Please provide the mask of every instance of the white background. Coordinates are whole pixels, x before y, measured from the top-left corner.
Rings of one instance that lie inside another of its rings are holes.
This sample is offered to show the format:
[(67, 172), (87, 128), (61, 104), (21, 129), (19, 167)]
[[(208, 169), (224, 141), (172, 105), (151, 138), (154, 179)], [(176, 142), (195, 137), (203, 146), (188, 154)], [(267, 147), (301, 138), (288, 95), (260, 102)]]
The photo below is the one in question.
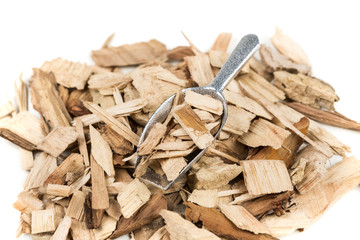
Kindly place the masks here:
[[(360, 5), (354, 1), (197, 1), (181, 1), (14, 1), (0, 1), (0, 104), (5, 103), (8, 97), (14, 99), (13, 84), (22, 71), (26, 80), (31, 74), (31, 68), (40, 66), (43, 62), (60, 56), (69, 60), (91, 63), (90, 50), (100, 48), (106, 38), (112, 33), (116, 33), (113, 45), (145, 41), (155, 38), (163, 42), (170, 48), (187, 44), (180, 31), (184, 31), (197, 47), (204, 51), (208, 50), (219, 32), (233, 32), (232, 46), (246, 33), (257, 33), (261, 41), (268, 43), (275, 26), (279, 26), (305, 49), (312, 63), (314, 75), (330, 83), (335, 89), (341, 100), (335, 106), (338, 111), (355, 120), (360, 121), (359, 102), (359, 70), (360, 40), (359, 30), (360, 18)], [(357, 187), (334, 205), (320, 220), (304, 233), (294, 234), (283, 239), (359, 239), (360, 189)], [(19, 149), (1, 138), (0, 142), (1, 164), (0, 170), (1, 208), (0, 213), (1, 239), (14, 239), (19, 217), (18, 212), (11, 207), (21, 189), (27, 173), (21, 169)], [(336, 137), (353, 148), (353, 154), (360, 157), (359, 143), (360, 137), (359, 132), (338, 129), (334, 127), (327, 127)], [(20, 239), (31, 239), (25, 236)]]

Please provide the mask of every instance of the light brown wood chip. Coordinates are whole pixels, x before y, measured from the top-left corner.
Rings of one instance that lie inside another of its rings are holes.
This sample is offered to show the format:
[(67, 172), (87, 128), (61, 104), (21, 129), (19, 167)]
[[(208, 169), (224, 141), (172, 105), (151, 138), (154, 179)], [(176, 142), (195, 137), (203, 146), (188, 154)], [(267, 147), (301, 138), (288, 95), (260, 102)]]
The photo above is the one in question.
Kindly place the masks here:
[(10, 101), (8, 101), (8, 102), (0, 106), (0, 119), (15, 112), (15, 109), (13, 103)]
[(33, 192), (29, 191), (25, 191), (23, 192), (22, 192), (18, 195), (17, 200), (13, 205), (13, 207), (21, 212), (26, 213), (28, 213), (34, 210), (39, 210), (43, 209), (44, 206), (42, 200), (39, 199)]
[(252, 123), (248, 131), (240, 136), (239, 135), (238, 141), (248, 146), (254, 147), (263, 146), (270, 146), (275, 149), (279, 149), (282, 145), (284, 141), (290, 134), (290, 132), (266, 120), (259, 118)]
[(230, 33), (222, 32), (224, 33), (220, 33), (216, 39), (212, 47), (211, 46), (211, 50), (226, 52), (227, 50), (232, 37), (232, 34)]
[(194, 56), (190, 56), (184, 57), (185, 62), (188, 67), (189, 70), (193, 81), (195, 81), (201, 88), (201, 86), (205, 86), (212, 82), (214, 78), (214, 74), (213, 73), (208, 55), (203, 53), (198, 53)]
[(223, 196), (219, 197), (218, 194), (221, 191), (227, 189), (229, 192), (230, 186), (231, 185), (226, 185), (218, 189), (201, 190), (195, 189), (193, 191), (189, 196), (187, 200), (187, 201), (195, 203), (198, 205), (209, 208), (217, 208), (222, 204), (226, 204), (231, 202), (232, 200), (232, 196)]
[(54, 196), (67, 197), (71, 194), (72, 190), (72, 188), (71, 187), (67, 185), (53, 184), (48, 184), (46, 187), (46, 194), (48, 194)]
[(293, 186), (291, 182), (290, 177), (285, 164), (282, 160), (249, 160), (245, 161), (241, 161), (241, 165), (243, 168), (245, 183), (249, 193), (252, 195), (256, 195), (276, 193), (286, 191), (293, 190)]
[(66, 215), (78, 220), (82, 220), (84, 215), (84, 206), (86, 195), (81, 191), (78, 190), (74, 192), (69, 204), (68, 209), (67, 207)]
[(51, 232), (55, 231), (56, 228), (55, 223), (55, 212), (53, 208), (52, 209), (40, 210), (36, 210), (31, 212), (31, 234), (42, 233), (47, 232)]
[(70, 230), (71, 234), (71, 236), (73, 239), (74, 240), (94, 240), (94, 236), (92, 231), (89, 229), (87, 227), (85, 222), (82, 222), (75, 219), (72, 219), (72, 222)]
[(229, 105), (228, 108), (228, 118), (223, 128), (223, 130), (239, 135), (241, 135), (245, 133), (249, 130), (251, 122), (251, 121), (257, 116), (241, 108), (235, 106)]
[(131, 82), (132, 79), (130, 78), (129, 74), (124, 74), (120, 72), (106, 72), (97, 74), (91, 76), (89, 81), (88, 82), (88, 87), (91, 89), (105, 89), (112, 88), (117, 86), (121, 86), (121, 88), (124, 88), (127, 84)]
[(92, 155), (90, 156), (91, 160), (91, 173), (92, 195), (92, 205), (91, 205), (93, 209), (107, 209), (109, 206), (109, 199), (107, 190), (106, 185), (104, 171), (102, 167), (97, 163)]
[(139, 155), (146, 155), (151, 153), (155, 147), (160, 141), (164, 136), (166, 132), (167, 128), (164, 124), (160, 123), (156, 123), (150, 130), (144, 141), (139, 145), (139, 147), (138, 151)]
[(159, 80), (178, 85), (184, 88), (188, 86), (189, 84), (188, 80), (180, 79), (175, 75), (168, 70), (158, 65), (158, 66), (142, 68), (142, 72), (147, 75)]
[(196, 108), (204, 110), (215, 114), (220, 115), (223, 113), (223, 107), (222, 102), (218, 100), (213, 98), (210, 96), (200, 94), (190, 90), (185, 91), (185, 99), (184, 97), (185, 102)]
[(122, 66), (135, 65), (148, 62), (154, 60), (166, 52), (166, 48), (164, 44), (154, 39), (147, 42), (141, 42), (128, 45), (128, 44), (123, 45), (118, 47), (110, 47), (104, 48), (97, 50), (92, 50), (92, 58), (97, 65), (106, 67), (117, 66)]
[(84, 162), (85, 166), (89, 166), (90, 165), (89, 156), (87, 148), (86, 142), (83, 125), (80, 119), (75, 119), (75, 127), (78, 134), (78, 139), (77, 139), (79, 147), (79, 150)]
[(57, 58), (51, 61), (47, 61), (41, 66), (41, 70), (48, 73), (53, 72), (55, 75), (56, 82), (68, 88), (84, 89), (87, 82), (90, 76), (93, 71), (91, 67), (81, 63), (68, 61), (61, 58)]
[(185, 157), (179, 157), (177, 158), (159, 159), (160, 165), (166, 176), (168, 181), (172, 181), (176, 179), (179, 175), (182, 170), (187, 164), (187, 163), (184, 158)]
[(65, 216), (60, 223), (56, 230), (54, 234), (51, 238), (50, 240), (66, 240), (68, 236), (68, 235), (71, 225), (72, 220), (71, 217), (67, 216)]
[(118, 221), (113, 218), (109, 216), (105, 215), (102, 220), (100, 227), (96, 229), (93, 229), (92, 231), (96, 240), (101, 240), (108, 239), (108, 238), (113, 232), (116, 228), (117, 222)]

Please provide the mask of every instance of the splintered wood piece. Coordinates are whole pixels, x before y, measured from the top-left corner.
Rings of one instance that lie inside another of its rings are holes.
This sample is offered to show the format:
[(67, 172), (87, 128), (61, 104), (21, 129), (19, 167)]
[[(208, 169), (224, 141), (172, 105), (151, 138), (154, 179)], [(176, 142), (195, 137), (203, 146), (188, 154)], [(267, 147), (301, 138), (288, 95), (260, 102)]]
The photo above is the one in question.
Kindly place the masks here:
[(45, 138), (37, 147), (38, 149), (48, 153), (53, 156), (57, 157), (66, 150), (69, 145), (74, 142), (78, 138), (78, 134), (75, 129), (74, 127), (63, 127), (59, 126), (61, 127), (55, 127)]
[(200, 94), (190, 90), (186, 90), (185, 95), (184, 101), (190, 105), (196, 108), (204, 110), (215, 114), (220, 115), (223, 113), (223, 107), (222, 102), (218, 100), (211, 97), (212, 96), (204, 95)]
[(335, 91), (332, 86), (322, 80), (301, 74), (294, 74), (283, 71), (275, 71), (274, 74), (274, 79), (273, 84), (280, 89), (284, 91), (287, 97), (293, 100), (315, 107), (319, 108), (334, 109), (334, 102), (338, 101), (339, 97), (336, 95)]
[(48, 176), (45, 182), (45, 184), (65, 184), (66, 182), (66, 174), (70, 172), (72, 172), (76, 177), (80, 177), (80, 175), (84, 173), (84, 168), (83, 159), (80, 154), (74, 153), (72, 153)]
[(107, 214), (113, 218), (118, 221), (120, 219), (121, 215), (122, 215), (120, 206), (117, 200), (113, 198), (111, 198), (109, 202), (110, 205), (108, 209), (106, 209)]
[(251, 70), (252, 70), (261, 76), (265, 79), (270, 82), (270, 80), (271, 82), (273, 77), (271, 73), (267, 71), (267, 67), (260, 61), (254, 57), (251, 57), (249, 60), (249, 65)]
[(109, 216), (107, 216), (105, 215), (102, 220), (101, 225), (98, 227), (100, 228), (92, 229), (92, 231), (96, 240), (101, 240), (108, 239), (108, 237), (112, 234), (115, 229), (117, 224), (117, 220)]
[(67, 216), (65, 216), (62, 221), (61, 221), (54, 234), (51, 238), (51, 240), (66, 240), (71, 226), (72, 221), (71, 217)]
[(272, 72), (282, 70), (306, 74), (310, 74), (311, 70), (310, 66), (303, 64), (299, 64), (295, 63), (285, 56), (275, 51), (263, 44), (261, 44), (260, 47), (259, 52), (263, 63), (266, 64), (269, 69), (269, 72)]
[(293, 190), (293, 186), (290, 179), (287, 169), (284, 162), (280, 160), (248, 160), (246, 161), (241, 161), (241, 165), (243, 168), (245, 183), (249, 193), (252, 195), (257, 195), (275, 193)]
[(228, 48), (231, 39), (233, 34), (224, 32), (219, 34), (211, 48), (211, 50), (221, 51), (226, 52)]
[(100, 129), (101, 133), (101, 135), (104, 139), (110, 146), (114, 153), (116, 153), (122, 155), (126, 155), (134, 152), (134, 146), (122, 136), (109, 127), (110, 126), (105, 125), (104, 127)]
[(98, 131), (91, 125), (90, 124), (90, 129), (91, 149), (91, 153), (94, 158), (94, 159), (102, 168), (106, 173), (109, 176), (114, 176), (115, 172), (113, 162), (113, 155), (110, 147), (108, 143), (103, 139)]
[(92, 97), (90, 92), (88, 89), (84, 90), (80, 90), (74, 89), (70, 94), (68, 99), (66, 103), (66, 107), (69, 113), (70, 113), (75, 116), (80, 116), (88, 114), (90, 114), (90, 111), (84, 107), (82, 102), (85, 101), (92, 101)]
[(101, 108), (97, 105), (92, 103), (86, 102), (84, 104), (86, 108), (87, 108), (95, 114), (110, 127), (115, 131), (121, 135), (136, 146), (138, 146), (137, 145), (139, 141), (139, 136), (137, 135), (130, 129), (124, 124), (116, 120), (114, 117), (107, 113)]
[(139, 147), (138, 151), (139, 155), (146, 155), (151, 153), (155, 147), (160, 141), (164, 136), (166, 132), (167, 128), (164, 124), (160, 123), (156, 123), (150, 130), (147, 136), (143, 142), (139, 145)]
[(360, 130), (360, 123), (350, 119), (343, 115), (335, 111), (329, 111), (316, 108), (297, 102), (287, 102), (285, 104), (299, 112), (316, 121), (330, 125), (335, 126), (342, 128), (357, 130)]
[(198, 115), (202, 122), (206, 123), (213, 122), (215, 121), (214, 117), (210, 112), (203, 110), (197, 109), (193, 109), (196, 114)]
[(214, 138), (210, 133), (210, 132), (204, 125), (194, 111), (193, 111), (189, 105), (180, 105), (176, 107), (172, 110), (172, 114), (174, 117), (176, 119), (186, 132), (191, 138), (199, 149), (204, 149), (210, 146)]
[(176, 158), (160, 159), (159, 160), (161, 167), (165, 174), (168, 181), (172, 181), (176, 179), (179, 175), (181, 171), (187, 164), (187, 163), (184, 158), (185, 157), (180, 157)]
[(119, 217), (121, 219), (118, 221), (116, 229), (110, 237), (110, 239), (115, 239), (123, 235), (131, 232), (151, 222), (160, 217), (159, 213), (163, 209), (167, 209), (167, 203), (166, 199), (163, 195), (158, 193), (152, 196), (148, 202), (142, 207), (140, 209), (137, 213), (130, 218)]
[(85, 166), (89, 166), (90, 165), (89, 156), (87, 148), (86, 142), (83, 125), (81, 121), (79, 119), (75, 119), (75, 127), (77, 134), (78, 132), (78, 137), (77, 142), (78, 140), (79, 149), (80, 153), (83, 158), (84, 164)]
[(254, 147), (263, 146), (270, 146), (275, 149), (279, 149), (282, 145), (284, 141), (290, 134), (290, 132), (266, 120), (259, 118), (252, 123), (248, 131), (240, 136), (239, 135), (238, 141), (248, 146)]
[(86, 197), (84, 206), (85, 220), (86, 224), (88, 229), (95, 229), (100, 227), (104, 214), (104, 209), (93, 209), (92, 206), (92, 194), (90, 191)]
[(265, 226), (260, 222), (243, 207), (238, 205), (233, 205), (221, 204), (220, 207), (221, 212), (232, 222), (239, 228), (245, 230), (252, 232), (256, 234), (262, 233), (269, 234), (269, 232)]
[[(263, 159), (269, 159), (282, 160), (285, 162), (287, 169), (292, 164), (299, 148), (303, 144), (304, 140), (293, 132), (291, 130), (291, 133), (284, 141), (280, 149), (275, 149), (271, 147), (265, 147), (255, 154), (249, 157), (250, 160)], [(309, 120), (305, 117), (299, 119), (301, 120), (293, 125), (304, 134), (306, 134), (310, 124)]]
[(93, 232), (89, 229), (86, 227), (86, 223), (84, 222), (79, 221), (75, 219), (72, 219), (71, 227), (70, 230), (71, 236), (73, 239), (74, 240), (94, 240)]
[(219, 205), (224, 204), (230, 203), (232, 200), (232, 196), (230, 195), (218, 197), (218, 193), (223, 190), (227, 191), (231, 191), (229, 190), (224, 190), (226, 189), (230, 189), (230, 185), (225, 185), (224, 187), (217, 189), (201, 190), (195, 189), (190, 195), (187, 200), (188, 201), (204, 207), (213, 208), (217, 208)]
[[(28, 110), (28, 91), (27, 86), (22, 79), (22, 73), (19, 78), (19, 81), (15, 82), (15, 86), (16, 100), (19, 110), (19, 112), (26, 111)], [(18, 85), (19, 83), (19, 87)], [(0, 115), (1, 117), (1, 113)]]
[(209, 52), (209, 58), (210, 62), (213, 67), (221, 68), (225, 63), (229, 56), (229, 54), (225, 52), (217, 50), (212, 50), (210, 51)]
[(190, 141), (181, 141), (179, 142), (163, 142), (156, 146), (155, 148), (156, 150), (167, 151), (176, 151), (187, 150), (194, 145), (194, 142)]
[(231, 103), (248, 111), (264, 118), (270, 120), (274, 117), (265, 109), (258, 103), (254, 100), (245, 96), (226, 90), (223, 91), (226, 100), (230, 103)]
[(91, 89), (103, 89), (112, 88), (118, 86), (124, 88), (127, 84), (131, 82), (131, 78), (128, 74), (124, 74), (120, 72), (105, 72), (103, 73), (95, 74), (91, 76), (88, 82), (88, 87)]
[(226, 164), (221, 160), (217, 157), (213, 158), (204, 156), (193, 166), (192, 171), (188, 176), (189, 180), (188, 183), (195, 189), (214, 189), (223, 187), (236, 177), (242, 172), (242, 167), (236, 164)]
[[(131, 100), (125, 103), (118, 104), (114, 106), (105, 109), (105, 112), (110, 115), (115, 117), (118, 116), (122, 116), (129, 115), (132, 113), (138, 112), (139, 111), (146, 105), (146, 101), (143, 99), (134, 99), (136, 100)], [(87, 114), (89, 115), (84, 115), (77, 118), (75, 118), (75, 120), (80, 119), (84, 126), (85, 127), (91, 125), (89, 124), (94, 124), (101, 121), (103, 119), (98, 116), (99, 115), (93, 114)]]
[(170, 83), (178, 85), (185, 88), (186, 87), (190, 84), (189, 83), (187, 80), (181, 79), (180, 79), (168, 70), (158, 65), (158, 66), (142, 68), (142, 72), (150, 77)]
[(103, 168), (97, 163), (92, 155), (90, 155), (91, 161), (91, 172), (92, 194), (92, 199), (91, 197), (92, 202), (91, 203), (92, 209), (98, 210), (107, 209), (109, 206), (109, 200), (108, 193), (106, 187), (105, 177)]
[(198, 206), (192, 203), (185, 202), (186, 207), (185, 212), (185, 218), (195, 223), (202, 222), (203, 227), (207, 229), (220, 237), (228, 239), (233, 239), (256, 240), (263, 240), (278, 239), (269, 235), (263, 234), (255, 234), (251, 232), (242, 230), (236, 226), (218, 210), (214, 208), (209, 208)]
[(151, 193), (146, 186), (146, 185), (141, 182), (137, 179), (134, 179), (134, 180), (124, 187), (122, 191), (117, 197), (117, 199), (121, 207), (121, 211), (124, 218), (129, 218), (131, 217), (150, 199)]
[(192, 80), (197, 83), (200, 87), (205, 86), (209, 84), (213, 81), (214, 77), (213, 71), (212, 71), (210, 62), (209, 57), (207, 54), (201, 53), (196, 53), (196, 55), (194, 56), (190, 56), (184, 57), (185, 62), (188, 68), (191, 75)]
[(43, 209), (43, 202), (33, 193), (29, 191), (26, 191), (22, 192), (18, 195), (17, 200), (13, 205), (14, 208), (23, 213), (28, 213), (34, 210), (39, 210)]
[(184, 57), (189, 56), (194, 56), (195, 54), (191, 48), (192, 47), (186, 46), (179, 46), (167, 51), (167, 57), (171, 60), (183, 60)]
[(21, 164), (23, 170), (25, 170), (30, 171), (34, 164), (34, 160), (33, 153), (32, 151), (25, 150), (27, 149), (20, 148)]
[(84, 205), (86, 197), (85, 193), (84, 193), (81, 191), (75, 191), (73, 194), (66, 212), (66, 215), (72, 218), (79, 220), (79, 221), (82, 220), (82, 219), (84, 215)]
[(55, 223), (55, 212), (53, 208), (49, 209), (43, 210), (36, 210), (31, 212), (31, 217), (32, 215), (31, 222), (31, 234), (34, 234), (46, 232), (51, 232), (55, 231), (56, 228)]
[(257, 116), (241, 108), (234, 106), (229, 105), (228, 108), (228, 118), (224, 126), (223, 130), (239, 135), (241, 135), (245, 133), (249, 130), (251, 122), (251, 121)]
[(71, 183), (70, 187), (71, 186), (73, 190), (73, 192), (71, 193), (73, 193), (78, 190), (86, 184), (90, 179), (90, 174), (91, 176), (90, 169), (91, 168), (87, 168), (83, 173), (75, 182)]
[(164, 226), (160, 228), (148, 239), (151, 240), (165, 240), (164, 237), (167, 233), (166, 227)]
[(8, 101), (8, 102), (0, 106), (0, 119), (15, 112), (15, 109), (13, 103), (10, 101)]
[(281, 29), (280, 28), (276, 28), (276, 30), (274, 34), (271, 38), (272, 43), (278, 51), (289, 58), (293, 61), (297, 63), (304, 64), (310, 67), (311, 67), (309, 60), (306, 54), (300, 46), (299, 44), (292, 40), (289, 36), (285, 35)]
[(55, 76), (56, 82), (68, 88), (84, 89), (87, 82), (89, 78), (93, 71), (91, 67), (81, 63), (68, 61), (61, 58), (57, 58), (51, 61), (47, 61), (41, 66), (41, 70), (48, 73), (52, 72)]
[(5, 123), (0, 125), (0, 136), (25, 149), (30, 151), (35, 150), (37, 145), (43, 141), (45, 137), (45, 132), (42, 126), (42, 122), (37, 118), (28, 112), (24, 111), (17, 114), (12, 118)]
[(26, 179), (24, 185), (24, 190), (26, 191), (30, 189), (39, 187), (43, 186), (45, 181), (53, 171), (57, 168), (56, 160), (57, 159), (47, 154), (42, 152), (36, 156), (34, 163), (34, 165)]
[(56, 88), (55, 79), (54, 75), (51, 73), (47, 73), (39, 69), (33, 68), (33, 75), (30, 81), (30, 87), (31, 99), (33, 106), (39, 113), (43, 115), (46, 121), (52, 129), (58, 126), (70, 126), (71, 117), (67, 111), (64, 103), (61, 99), (59, 93)]
[(292, 211), (287, 213), (284, 215), (279, 217), (275, 215), (264, 216), (261, 221), (269, 230), (271, 234), (278, 236), (288, 235), (297, 229), (302, 230), (307, 229), (324, 214), (324, 212), (330, 208), (339, 198), (360, 184), (360, 163), (355, 157), (348, 157), (332, 166), (328, 171), (323, 179), (313, 188), (304, 194), (296, 194), (293, 199), (296, 204), (296, 208)]
[(48, 194), (54, 196), (67, 197), (71, 194), (72, 190), (72, 188), (71, 187), (66, 185), (52, 184), (48, 184), (46, 187), (46, 194)]
[(159, 57), (166, 52), (166, 46), (162, 43), (154, 39), (147, 42), (140, 42), (132, 44), (127, 44), (120, 46), (116, 47), (112, 47), (102, 48), (98, 50), (92, 50), (92, 58), (97, 65), (105, 67), (120, 66), (124, 66), (135, 65), (148, 62), (154, 60)]
[(171, 239), (182, 239), (187, 240), (204, 239), (208, 239), (219, 240), (221, 239), (209, 231), (203, 228), (199, 228), (190, 222), (182, 218), (178, 213), (166, 210), (161, 210), (160, 215), (164, 218), (166, 225), (166, 229), (169, 233)]
[(151, 156), (151, 160), (155, 159), (159, 159), (170, 158), (184, 157), (190, 154), (195, 148), (195, 146), (192, 147), (186, 150), (182, 150), (166, 151), (158, 151), (152, 155)]

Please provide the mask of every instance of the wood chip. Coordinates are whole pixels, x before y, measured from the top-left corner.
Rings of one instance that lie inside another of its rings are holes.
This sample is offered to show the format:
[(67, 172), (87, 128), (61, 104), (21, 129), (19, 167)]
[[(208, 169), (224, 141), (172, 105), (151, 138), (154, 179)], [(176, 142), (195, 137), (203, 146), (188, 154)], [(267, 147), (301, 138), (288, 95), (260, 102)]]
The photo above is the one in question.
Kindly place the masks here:
[(166, 175), (168, 181), (172, 181), (176, 179), (179, 175), (182, 170), (187, 164), (187, 163), (184, 158), (185, 157), (177, 157), (179, 158), (175, 158), (161, 159), (159, 160), (161, 167)]
[(194, 56), (190, 56), (184, 57), (185, 62), (188, 68), (191, 75), (193, 81), (197, 83), (201, 88), (201, 86), (205, 86), (207, 85), (213, 81), (214, 77), (211, 67), (209, 58), (207, 54), (199, 53)]
[(79, 221), (83, 219), (84, 213), (84, 206), (86, 195), (81, 191), (78, 190), (74, 192), (68, 207), (66, 213), (66, 215), (74, 219), (79, 220)]
[(200, 109), (219, 115), (223, 114), (223, 107), (222, 102), (210, 96), (200, 94), (190, 90), (185, 91), (185, 99), (184, 97), (185, 102), (194, 107)]
[(92, 230), (94, 234), (95, 239), (100, 240), (108, 239), (116, 228), (117, 221), (113, 218), (109, 216), (104, 216), (104, 217), (101, 224), (99, 228), (95, 229)]
[(79, 119), (78, 119), (76, 120), (75, 121), (75, 127), (77, 134), (78, 132), (78, 137), (77, 142), (78, 140), (79, 149), (80, 153), (83, 158), (84, 164), (85, 166), (89, 166), (90, 164), (89, 156), (87, 148), (86, 141), (84, 133), (83, 125)]
[(32, 217), (31, 220), (31, 234), (34, 234), (47, 232), (51, 232), (55, 231), (56, 228), (55, 223), (55, 214), (54, 209), (48, 209), (44, 210), (36, 210), (31, 212)]
[(220, 33), (216, 39), (212, 47), (211, 46), (211, 50), (220, 51), (226, 52), (232, 37), (232, 34), (230, 33), (222, 32), (224, 33)]
[(167, 128), (164, 124), (158, 123), (156, 123), (150, 130), (144, 141), (141, 144), (138, 151), (139, 155), (145, 155), (150, 154), (153, 149), (159, 142), (164, 136), (167, 129)]
[(96, 210), (101, 209), (107, 209), (109, 206), (109, 200), (108, 193), (106, 187), (104, 171), (102, 167), (97, 163), (92, 155), (91, 156), (91, 172), (92, 194), (92, 202), (91, 204), (92, 208)]
[(239, 135), (241, 135), (245, 133), (249, 130), (251, 122), (256, 116), (253, 114), (241, 108), (234, 106), (229, 105), (228, 108), (228, 118), (223, 128), (223, 130)]
[(81, 222), (75, 219), (72, 219), (72, 222), (70, 230), (71, 235), (73, 239), (74, 240), (92, 240), (94, 239), (93, 232), (88, 229), (85, 222)]
[(65, 216), (57, 228), (54, 234), (51, 238), (51, 240), (66, 240), (68, 236), (68, 235), (71, 225), (72, 220), (71, 217), (67, 216)]
[(72, 190), (72, 188), (70, 186), (57, 184), (48, 184), (46, 187), (46, 193), (50, 195), (63, 197), (67, 197), (71, 194)]
[(91, 76), (88, 82), (88, 87), (91, 89), (107, 89), (115, 87), (124, 88), (132, 80), (129, 74), (124, 74), (120, 72), (106, 72), (97, 74)]

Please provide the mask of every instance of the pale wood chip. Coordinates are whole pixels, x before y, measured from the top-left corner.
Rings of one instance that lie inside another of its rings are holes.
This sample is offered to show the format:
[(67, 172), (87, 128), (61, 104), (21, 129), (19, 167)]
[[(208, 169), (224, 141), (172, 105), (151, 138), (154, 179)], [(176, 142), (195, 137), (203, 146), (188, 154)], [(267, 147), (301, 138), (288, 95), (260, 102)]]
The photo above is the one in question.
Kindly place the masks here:
[(176, 157), (178, 158), (159, 159), (159, 160), (161, 167), (165, 174), (168, 181), (172, 181), (176, 179), (179, 175), (182, 170), (187, 164), (187, 163), (184, 158), (185, 157)]
[(227, 50), (232, 37), (232, 35), (231, 33), (223, 32), (218, 35), (214, 43), (211, 48), (211, 50), (226, 52)]
[(139, 147), (138, 151), (139, 155), (146, 155), (151, 153), (155, 147), (165, 135), (167, 129), (166, 125), (165, 125), (161, 123), (156, 123), (150, 130), (144, 141), (139, 145)]
[[(194, 189), (194, 190), (190, 195), (187, 200), (187, 201), (195, 203), (198, 205), (209, 208), (217, 208), (222, 204), (230, 203), (232, 200), (232, 196), (230, 195), (218, 197), (218, 193), (225, 189), (230, 189), (230, 185), (225, 185), (224, 187), (217, 189), (202, 190)], [(226, 190), (224, 191), (228, 191), (230, 190)]]
[(114, 87), (118, 87), (122, 89), (126, 87), (126, 85), (132, 81), (132, 80), (129, 74), (124, 74), (120, 72), (106, 72), (97, 74), (91, 76), (89, 81), (88, 82), (88, 87), (91, 89), (109, 89)]
[(156, 150), (167, 151), (174, 151), (183, 150), (187, 150), (194, 145), (194, 142), (190, 141), (182, 141), (178, 142), (163, 142), (159, 144), (155, 147)]
[(212, 97), (207, 95), (203, 95), (190, 90), (186, 90), (185, 95), (184, 101), (194, 107), (200, 109), (219, 115), (223, 114), (223, 107), (222, 102)]
[(90, 155), (91, 161), (91, 178), (92, 190), (91, 205), (92, 209), (107, 209), (109, 206), (109, 199), (105, 181), (105, 177), (103, 168), (97, 163), (92, 155)]
[(116, 220), (119, 220), (122, 214), (121, 212), (121, 208), (118, 201), (116, 199), (112, 198), (111, 198), (109, 202), (110, 204), (108, 209), (106, 209), (107, 214)]
[(84, 164), (85, 166), (89, 166), (90, 164), (86, 141), (84, 131), (83, 125), (80, 119), (75, 119), (75, 127), (77, 134), (78, 132), (78, 137), (77, 142), (78, 140), (79, 149), (80, 153), (83, 158)]
[(181, 79), (180, 79), (168, 70), (160, 66), (153, 66), (155, 67), (150, 67), (142, 68), (142, 72), (150, 77), (170, 83), (178, 85), (185, 88), (186, 87), (190, 84), (189, 83), (187, 80)]
[(189, 56), (194, 56), (195, 54), (191, 48), (192, 47), (186, 46), (179, 46), (167, 51), (167, 57), (171, 60), (183, 60), (184, 57)]
[(71, 225), (72, 220), (71, 217), (67, 216), (65, 216), (57, 228), (54, 234), (51, 238), (50, 240), (66, 240), (68, 236), (68, 235)]
[(184, 157), (190, 154), (195, 148), (195, 146), (193, 146), (186, 150), (182, 150), (166, 151), (158, 151), (152, 155), (151, 154), (151, 159), (160, 159), (171, 158)]
[(92, 231), (89, 229), (87, 227), (85, 222), (82, 222), (75, 219), (72, 219), (72, 222), (70, 230), (71, 234), (71, 236), (73, 239), (74, 240), (94, 240), (94, 236)]
[(241, 161), (241, 165), (243, 169), (245, 184), (248, 190), (251, 195), (256, 195), (276, 193), (285, 191), (289, 191), (293, 190), (293, 186), (291, 182), (290, 177), (284, 162), (280, 160), (248, 160), (246, 161)]
[(39, 210), (43, 209), (44, 205), (42, 201), (33, 193), (29, 191), (25, 191), (23, 192), (22, 192), (18, 195), (17, 200), (13, 205), (14, 208), (23, 213), (28, 213), (34, 210)]
[(79, 221), (83, 219), (84, 213), (84, 206), (86, 195), (81, 191), (78, 190), (74, 192), (69, 204), (68, 209), (67, 207), (66, 215)]
[[(28, 89), (26, 84), (22, 79), (22, 73), (19, 77), (19, 81), (15, 82), (15, 86), (16, 100), (19, 110), (19, 112), (26, 111), (28, 110)], [(1, 113), (0, 115), (1, 117)]]
[(31, 212), (32, 217), (31, 220), (31, 234), (41, 233), (46, 232), (51, 232), (55, 231), (56, 228), (55, 223), (55, 214), (54, 209), (48, 209), (44, 210), (36, 210)]
[(15, 112), (15, 109), (13, 103), (10, 101), (8, 101), (8, 102), (0, 106), (0, 118), (2, 118)]
[(272, 74), (271, 73), (267, 71), (267, 67), (260, 61), (254, 57), (251, 57), (249, 60), (249, 66), (251, 70), (252, 70), (261, 76), (265, 79), (270, 82), (273, 78)]
[(184, 57), (185, 62), (188, 67), (190, 73), (193, 80), (194, 81), (201, 87), (201, 86), (205, 86), (209, 84), (213, 81), (214, 77), (213, 71), (212, 71), (210, 62), (209, 57), (207, 54), (202, 53), (198, 53), (194, 56), (190, 56)]
[(118, 221), (113, 218), (105, 215), (102, 220), (101, 224), (98, 229), (93, 229), (92, 231), (96, 240), (101, 240), (108, 239), (109, 235), (110, 237), (111, 235), (116, 228), (117, 222)]
[(72, 190), (72, 188), (70, 186), (57, 184), (48, 184), (46, 187), (46, 194), (48, 194), (54, 196), (67, 197), (71, 194)]
[(224, 64), (228, 58), (229, 56), (229, 54), (225, 52), (217, 50), (213, 50), (209, 51), (209, 58), (210, 62), (213, 67), (221, 68)]
[(164, 237), (167, 233), (166, 227), (164, 226), (160, 228), (148, 239), (151, 240), (167, 240), (165, 239), (164, 238)]
[(241, 108), (234, 106), (229, 105), (228, 108), (228, 118), (223, 128), (223, 130), (239, 135), (241, 135), (245, 133), (249, 130), (251, 122), (251, 121), (257, 116)]
[(34, 160), (33, 153), (32, 151), (25, 150), (27, 149), (20, 148), (21, 161), (21, 165), (22, 169), (29, 171), (31, 170), (34, 164)]

